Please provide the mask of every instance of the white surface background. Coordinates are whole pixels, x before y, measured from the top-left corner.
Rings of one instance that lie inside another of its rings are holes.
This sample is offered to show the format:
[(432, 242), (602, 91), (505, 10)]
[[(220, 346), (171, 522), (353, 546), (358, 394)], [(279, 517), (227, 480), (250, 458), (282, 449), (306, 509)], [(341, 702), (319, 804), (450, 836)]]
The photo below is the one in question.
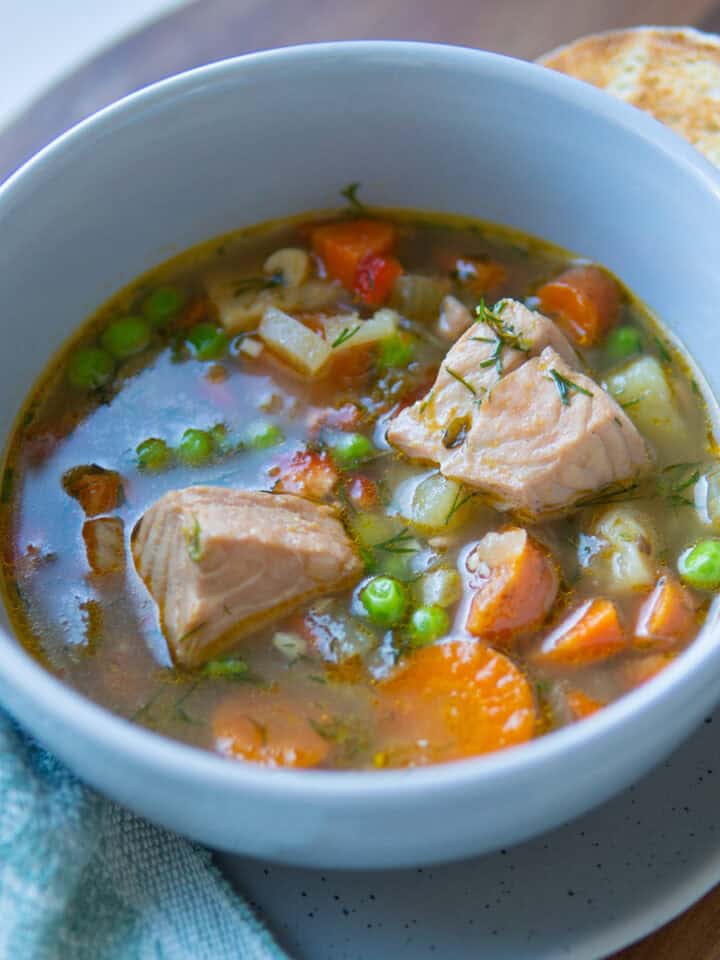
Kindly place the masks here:
[(128, 33), (182, 5), (187, 0), (0, 0), (0, 127), (4, 126), (19, 114), (23, 108), (67, 73)]

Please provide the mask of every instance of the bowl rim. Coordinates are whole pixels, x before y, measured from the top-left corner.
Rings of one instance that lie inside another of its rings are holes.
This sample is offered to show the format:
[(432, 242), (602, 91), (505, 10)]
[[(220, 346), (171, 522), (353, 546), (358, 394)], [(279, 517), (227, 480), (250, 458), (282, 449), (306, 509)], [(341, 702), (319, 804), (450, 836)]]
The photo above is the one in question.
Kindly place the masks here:
[[(0, 678), (27, 700), (42, 704), (58, 725), (143, 765), (152, 765), (157, 774), (181, 779), (204, 780), (214, 788), (292, 800), (317, 800), (362, 803), (392, 799), (402, 804), (411, 793), (432, 796), (518, 774), (531, 774), (566, 755), (568, 761), (591, 742), (608, 740), (629, 721), (661, 712), (670, 701), (691, 703), (697, 690), (708, 684), (708, 664), (715, 658), (720, 669), (720, 646), (709, 635), (718, 631), (717, 608), (696, 639), (661, 675), (584, 721), (523, 744), (483, 756), (420, 768), (389, 770), (277, 770), (227, 758), (147, 730), (85, 697), (49, 672), (28, 654), (11, 632), (0, 629)], [(465, 72), (469, 76), (490, 72), (503, 79), (534, 88), (557, 102), (567, 102), (588, 112), (599, 121), (623, 129), (668, 156), (717, 200), (720, 213), (720, 173), (697, 151), (667, 127), (638, 110), (585, 83), (536, 64), (469, 47), (411, 41), (340, 41), (297, 45), (248, 54), (198, 67), (152, 84), (108, 106), (72, 127), (28, 160), (0, 186), (0, 209), (32, 189), (32, 180), (66, 155), (87, 149), (93, 139), (116, 124), (132, 120), (139, 110), (172, 108), (172, 103), (204, 88), (274, 69), (312, 70), (319, 60), (334, 56), (355, 64), (380, 60), (400, 68), (417, 67), (418, 63)]]

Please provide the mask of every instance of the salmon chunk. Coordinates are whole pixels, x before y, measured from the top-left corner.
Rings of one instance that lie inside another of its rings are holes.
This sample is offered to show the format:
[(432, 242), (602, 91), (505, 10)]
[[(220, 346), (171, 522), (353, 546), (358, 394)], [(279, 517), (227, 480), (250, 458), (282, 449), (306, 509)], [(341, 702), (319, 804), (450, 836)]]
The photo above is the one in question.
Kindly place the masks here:
[(617, 402), (591, 379), (570, 366), (550, 346), (501, 379), (476, 412), (462, 445), (446, 452), (440, 466), (444, 476), (487, 492), (499, 509), (510, 509), (531, 518), (567, 509), (589, 494), (615, 484), (624, 485), (651, 466), (646, 443)]
[(132, 549), (135, 567), (159, 608), (162, 626), (172, 654), (177, 663), (191, 667), (199, 665), (263, 624), (286, 613), (302, 602), (352, 585), (363, 569), (354, 547), (333, 510), (297, 496), (203, 486), (165, 493), (143, 516), (134, 530)]
[(518, 368), (531, 356), (539, 355), (545, 347), (550, 346), (571, 365), (577, 362), (575, 353), (566, 337), (551, 320), (514, 300), (505, 300), (485, 314), (486, 320), (474, 322), (447, 353), (434, 385), (426, 396), (397, 415), (388, 427), (387, 438), (392, 445), (413, 458), (441, 464), (450, 451), (460, 446), (471, 421), (485, 398), (505, 375)]
[(429, 394), (394, 417), (387, 432), (388, 441), (411, 458), (438, 463), (442, 474), (488, 495), (498, 509), (513, 510), (529, 518), (564, 511), (585, 496), (612, 484), (628, 483), (650, 466), (650, 457), (643, 438), (615, 400), (597, 384), (579, 371), (579, 359), (565, 336), (551, 320), (516, 301), (506, 300), (473, 326), (451, 347)]

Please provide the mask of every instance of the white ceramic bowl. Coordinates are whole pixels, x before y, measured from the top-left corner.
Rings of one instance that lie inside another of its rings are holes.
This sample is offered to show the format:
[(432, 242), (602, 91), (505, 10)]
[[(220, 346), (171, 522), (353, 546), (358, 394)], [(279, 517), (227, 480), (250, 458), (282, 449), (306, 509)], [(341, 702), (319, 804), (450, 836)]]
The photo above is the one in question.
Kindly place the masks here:
[[(720, 177), (699, 155), (654, 121), (584, 85), (536, 66), (468, 49), (404, 43), (353, 43), (309, 46), (254, 55), (200, 69), (154, 86), (98, 114), (52, 144), (0, 189), (0, 437), (5, 436), (30, 385), (71, 331), (112, 292), (175, 251), (242, 225), (335, 204), (340, 187), (357, 179), (372, 203), (457, 212), (507, 224), (562, 244), (609, 266), (671, 326), (692, 351), (715, 391), (720, 389)], [(419, 770), (369, 773), (272, 771), (224, 759), (175, 743), (119, 719), (56, 681), (22, 651), (0, 612), (0, 697), (24, 725), (91, 784), (150, 819), (216, 847), (310, 866), (381, 867), (451, 859), (512, 843), (580, 814), (639, 777), (683, 739), (719, 697), (720, 646), (714, 609), (705, 629), (687, 653), (658, 679), (582, 724), (490, 757)]]

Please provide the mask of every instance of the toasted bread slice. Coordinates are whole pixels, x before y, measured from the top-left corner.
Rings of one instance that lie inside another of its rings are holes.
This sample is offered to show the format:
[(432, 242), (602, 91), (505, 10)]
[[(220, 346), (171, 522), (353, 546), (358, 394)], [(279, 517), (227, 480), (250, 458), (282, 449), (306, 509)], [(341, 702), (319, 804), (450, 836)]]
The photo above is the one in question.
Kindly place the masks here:
[(541, 64), (590, 83), (651, 114), (689, 141), (712, 162), (720, 166), (720, 37), (688, 28), (648, 26), (587, 36), (552, 51), (538, 59)]

